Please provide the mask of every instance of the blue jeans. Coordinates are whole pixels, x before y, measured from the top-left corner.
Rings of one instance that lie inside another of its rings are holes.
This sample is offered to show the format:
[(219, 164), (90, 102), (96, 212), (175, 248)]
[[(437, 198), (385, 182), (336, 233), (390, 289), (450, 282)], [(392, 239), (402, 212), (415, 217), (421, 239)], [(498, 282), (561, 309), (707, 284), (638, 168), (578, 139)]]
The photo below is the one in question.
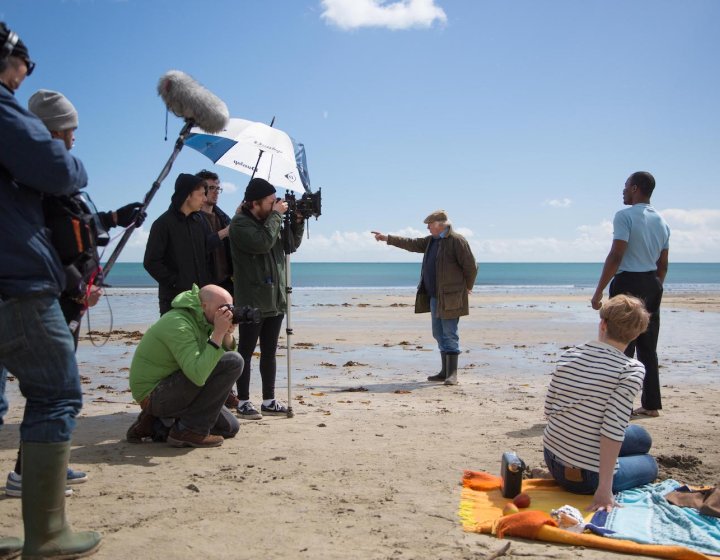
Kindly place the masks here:
[[(658, 474), (658, 467), (654, 458), (648, 454), (652, 444), (651, 436), (644, 428), (638, 425), (632, 424), (627, 427), (618, 458), (618, 468), (614, 474), (612, 490), (615, 493), (647, 484), (656, 479)], [(599, 473), (582, 469), (575, 469), (575, 475), (572, 480), (568, 480), (567, 466), (549, 450), (544, 449), (545, 462), (553, 477), (559, 485), (571, 492), (579, 494), (593, 494), (599, 485)], [(574, 480), (579, 476), (580, 480)]]
[(432, 328), (432, 335), (437, 342), (440, 351), (450, 354), (460, 354), (458, 328), (459, 318), (449, 319), (442, 319), (437, 316), (437, 298), (431, 296), (430, 301)]
[(18, 379), (20, 391), (26, 399), (25, 412), (20, 431), (22, 441), (42, 443), (70, 441), (75, 424), (75, 418), (82, 406), (82, 396), (73, 340), (56, 297), (43, 294), (29, 297), (8, 299), (0, 302), (0, 362)]

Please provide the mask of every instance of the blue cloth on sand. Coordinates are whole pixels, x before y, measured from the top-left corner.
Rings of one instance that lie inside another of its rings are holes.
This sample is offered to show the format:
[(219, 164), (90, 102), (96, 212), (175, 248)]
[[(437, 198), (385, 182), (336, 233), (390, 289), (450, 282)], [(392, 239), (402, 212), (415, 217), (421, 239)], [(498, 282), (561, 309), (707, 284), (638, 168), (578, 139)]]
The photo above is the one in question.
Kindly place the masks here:
[(616, 531), (608, 538), (625, 539), (644, 544), (680, 545), (705, 554), (720, 555), (720, 518), (702, 515), (695, 509), (676, 506), (666, 501), (665, 496), (683, 485), (674, 480), (670, 479), (660, 483), (647, 485), (621, 492), (616, 499), (623, 507), (612, 509), (605, 524), (606, 529)]

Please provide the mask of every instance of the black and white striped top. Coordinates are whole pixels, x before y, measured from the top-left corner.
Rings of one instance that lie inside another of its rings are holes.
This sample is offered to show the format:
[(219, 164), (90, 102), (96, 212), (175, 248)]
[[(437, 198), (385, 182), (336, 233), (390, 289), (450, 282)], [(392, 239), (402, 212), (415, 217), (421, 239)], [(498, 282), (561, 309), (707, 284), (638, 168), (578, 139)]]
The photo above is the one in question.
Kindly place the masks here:
[(645, 372), (643, 364), (609, 345), (598, 341), (594, 341), (566, 350), (559, 359), (546, 396), (544, 412), (548, 422), (544, 432), (544, 446), (566, 464), (599, 473), (600, 439), (601, 434), (615, 441), (623, 441), (635, 397), (641, 388)]

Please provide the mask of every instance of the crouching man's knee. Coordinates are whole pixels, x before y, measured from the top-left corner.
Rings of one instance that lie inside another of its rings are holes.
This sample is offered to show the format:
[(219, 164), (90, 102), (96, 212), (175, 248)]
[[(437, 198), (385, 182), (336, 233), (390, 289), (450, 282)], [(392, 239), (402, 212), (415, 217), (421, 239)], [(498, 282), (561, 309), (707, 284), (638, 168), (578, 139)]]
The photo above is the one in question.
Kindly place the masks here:
[(239, 371), (238, 376), (241, 374), (244, 366), (244, 361), (242, 357), (239, 352), (233, 351), (227, 351), (221, 358), (219, 363), (229, 370), (235, 370)]

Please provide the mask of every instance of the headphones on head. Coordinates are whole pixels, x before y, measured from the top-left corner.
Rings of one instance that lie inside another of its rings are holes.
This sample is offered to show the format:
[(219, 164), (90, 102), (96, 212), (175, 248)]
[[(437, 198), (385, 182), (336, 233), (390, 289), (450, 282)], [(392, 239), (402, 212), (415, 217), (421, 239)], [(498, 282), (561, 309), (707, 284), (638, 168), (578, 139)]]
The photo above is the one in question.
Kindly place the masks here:
[(0, 50), (0, 60), (3, 60), (9, 57), (12, 53), (19, 39), (19, 35), (3, 25), (4, 28), (8, 30), (8, 35), (5, 41)]

